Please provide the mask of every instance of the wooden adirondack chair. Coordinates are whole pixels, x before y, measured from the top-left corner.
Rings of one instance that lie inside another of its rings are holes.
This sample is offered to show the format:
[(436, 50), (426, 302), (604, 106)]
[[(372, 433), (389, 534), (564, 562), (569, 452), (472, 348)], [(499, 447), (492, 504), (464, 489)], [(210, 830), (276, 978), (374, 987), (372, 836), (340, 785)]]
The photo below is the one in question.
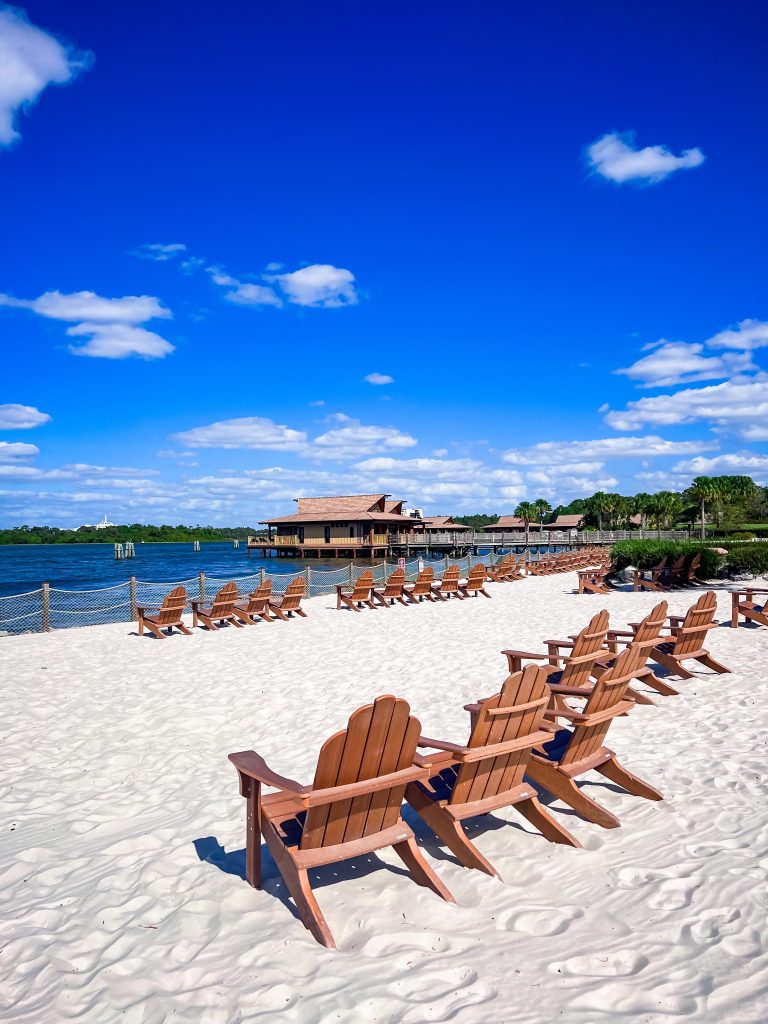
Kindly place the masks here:
[(543, 746), (533, 751), (526, 772), (535, 783), (569, 805), (581, 816), (606, 828), (619, 827), (619, 819), (585, 794), (575, 783), (575, 778), (591, 770), (595, 770), (630, 793), (652, 800), (662, 800), (661, 793), (628, 771), (619, 763), (614, 752), (603, 745), (613, 717), (629, 712), (634, 706), (634, 702), (625, 698), (627, 686), (635, 676), (643, 652), (631, 645), (618, 655), (614, 664), (590, 689), (562, 686), (553, 687), (559, 694), (569, 697), (585, 697), (586, 702), (581, 712), (561, 707), (547, 712), (547, 717), (555, 722), (559, 717), (570, 721), (572, 728), (553, 728), (554, 736)]
[(667, 558), (665, 555), (656, 566), (650, 570), (650, 576), (646, 575), (644, 570), (634, 570), (634, 591), (646, 590), (651, 591), (660, 591), (665, 589), (661, 581), (662, 575), (667, 562)]
[(447, 600), (451, 597), (455, 597), (460, 600), (464, 600), (464, 596), (459, 590), (459, 575), (460, 571), (458, 565), (450, 565), (445, 571), (442, 580), (432, 586), (432, 592), (441, 600)]
[(238, 628), (243, 628), (235, 613), (235, 605), (238, 599), (237, 588), (233, 580), (220, 587), (210, 606), (205, 606), (198, 600), (192, 600), (193, 626), (205, 625), (209, 630), (216, 631), (219, 627), (215, 624), (227, 622)]
[(405, 569), (401, 568), (397, 568), (389, 575), (383, 588), (374, 588), (373, 593), (373, 597), (381, 604), (386, 606), (393, 605), (397, 601), (406, 606), (410, 603), (405, 599), (404, 590), (406, 576)]
[[(306, 927), (321, 944), (335, 949), (333, 937), (311, 889), (307, 870), (326, 864), (335, 863), (391, 846), (405, 864), (416, 882), (433, 890), (445, 900), (455, 902), (451, 894), (425, 860), (400, 812), (406, 786), (429, 773), (414, 763), (420, 727), (405, 700), (384, 696), (352, 713), (347, 726), (324, 743), (319, 755), (313, 785), (303, 786), (270, 770), (263, 759), (253, 750), (228, 755), (239, 774), (241, 795), (247, 799), (246, 851), (246, 880), (260, 889), (260, 831), (263, 836)], [(262, 784), (278, 791), (263, 797)]]
[(680, 586), (684, 578), (684, 574), (686, 559), (686, 555), (680, 555), (672, 564), (663, 571), (660, 581), (661, 585), (661, 589), (672, 589)]
[(695, 553), (692, 557), (684, 572), (682, 581), (683, 585), (695, 587), (703, 585), (704, 581), (698, 579), (697, 575), (701, 562), (701, 553)]
[(516, 578), (513, 574), (515, 569), (515, 559), (513, 554), (506, 554), (499, 562), (494, 565), (488, 565), (486, 568), (486, 577), (495, 582), (505, 582), (510, 581)]
[[(526, 660), (547, 660), (548, 664), (543, 666), (550, 684), (573, 687), (590, 685), (590, 677), (598, 660), (605, 655), (604, 645), (607, 633), (609, 618), (607, 610), (603, 610), (594, 615), (586, 627), (570, 641), (548, 640), (546, 644), (548, 649), (547, 653), (533, 653), (514, 649), (502, 651), (507, 656), (510, 673), (520, 672)], [(553, 699), (550, 705), (558, 706), (564, 702)], [(564, 655), (559, 652), (569, 649), (570, 653)]]
[(607, 582), (608, 569), (605, 567), (596, 567), (578, 571), (577, 575), (578, 579), (578, 593), (589, 593), (606, 594), (610, 592)]
[(472, 596), (477, 597), (480, 592), (484, 597), (489, 598), (492, 596), (485, 590), (486, 568), (484, 564), (478, 563), (470, 569), (466, 582), (463, 584), (459, 583), (459, 589), (462, 595), (467, 597)]
[[(640, 623), (636, 625), (634, 630), (608, 630), (605, 646), (614, 657), (604, 658), (596, 665), (595, 674), (599, 675), (600, 670), (611, 666), (619, 652), (619, 643), (633, 644), (642, 652), (638, 664), (636, 679), (650, 686), (662, 695), (679, 695), (679, 691), (666, 682), (658, 678), (647, 663), (653, 649), (661, 638), (667, 617), (668, 603), (665, 599), (653, 608)], [(646, 698), (643, 698), (628, 687), (627, 693), (640, 703), (653, 703)]]
[(345, 606), (356, 612), (360, 611), (362, 604), (374, 610), (376, 606), (373, 593), (374, 583), (372, 570), (366, 570), (356, 579), (351, 594), (345, 594), (341, 588), (337, 587), (338, 607)]
[(758, 624), (768, 626), (768, 597), (763, 598), (763, 605), (758, 605), (754, 600), (754, 595), (768, 595), (768, 589), (750, 587), (732, 592), (732, 604), (731, 627), (736, 628), (740, 625), (739, 620), (742, 615), (747, 622), (751, 621)]
[(405, 589), (406, 595), (411, 603), (420, 603), (425, 599), (434, 602), (436, 599), (432, 591), (432, 587), (434, 582), (434, 569), (430, 567), (426, 567), (419, 572), (415, 583)]
[(270, 610), (279, 618), (286, 621), (295, 614), (301, 617), (307, 617), (306, 613), (300, 606), (305, 593), (306, 583), (303, 576), (298, 576), (289, 583), (282, 598), (271, 597), (270, 602)]
[(178, 586), (172, 590), (165, 596), (159, 609), (139, 607), (137, 611), (138, 623), (138, 635), (143, 635), (145, 627), (154, 636), (160, 640), (166, 637), (165, 629), (170, 636), (174, 627), (187, 635), (191, 635), (191, 631), (182, 621), (181, 617), (188, 602), (187, 593), (184, 587)]
[(272, 617), (269, 611), (269, 602), (272, 590), (272, 580), (264, 580), (249, 596), (247, 603), (236, 603), (234, 607), (234, 613), (239, 620), (246, 624), (256, 624), (256, 617), (260, 617), (264, 622), (272, 622)]
[(475, 705), (466, 705), (472, 716), (471, 733), (466, 746), (421, 737), (419, 747), (435, 748), (443, 753), (417, 756), (417, 762), (436, 772), (428, 780), (412, 782), (406, 790), (406, 800), (465, 866), (496, 875), (495, 869), (464, 832), (461, 821), (511, 805), (543, 833), (549, 841), (578, 847), (582, 845), (549, 814), (539, 802), (536, 791), (523, 778), (532, 749), (550, 738), (550, 733), (541, 729), (549, 697), (545, 671), (539, 666), (529, 665), (522, 671), (508, 677), (499, 693)]
[(715, 660), (703, 646), (708, 630), (719, 627), (714, 621), (717, 605), (715, 592), (707, 591), (701, 595), (685, 616), (669, 616), (670, 632), (663, 638), (663, 642), (651, 649), (650, 657), (659, 664), (685, 679), (693, 678), (693, 674), (683, 666), (683, 662), (694, 659), (720, 675), (732, 671)]

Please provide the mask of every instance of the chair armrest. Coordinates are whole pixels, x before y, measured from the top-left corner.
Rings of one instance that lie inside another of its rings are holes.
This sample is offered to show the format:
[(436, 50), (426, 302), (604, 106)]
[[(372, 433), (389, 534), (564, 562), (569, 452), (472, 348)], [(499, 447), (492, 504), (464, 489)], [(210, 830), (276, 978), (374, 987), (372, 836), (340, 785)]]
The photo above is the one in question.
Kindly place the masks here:
[(572, 696), (585, 697), (589, 697), (592, 692), (591, 688), (578, 687), (556, 684), (548, 684), (551, 691), (555, 693)]
[(550, 656), (546, 653), (535, 653), (517, 650), (503, 650), (501, 653), (509, 657), (532, 659), (545, 659)]
[(564, 647), (573, 648), (574, 646), (574, 641), (547, 640), (543, 642), (548, 647), (555, 647), (560, 648)]
[(438, 750), (447, 751), (454, 753), (464, 753), (469, 749), (464, 746), (445, 741), (437, 740), (421, 736), (418, 741), (418, 747), (423, 748), (433, 748)]
[(470, 703), (464, 706), (464, 710), (468, 711), (471, 714), (475, 714), (479, 713), (482, 708), (482, 702), (478, 702), (474, 703)]
[(570, 710), (558, 710), (549, 710), (545, 712), (545, 717), (554, 720), (558, 718), (565, 718), (577, 724), (586, 720), (587, 716), (581, 713)]
[(291, 779), (280, 775), (272, 771), (261, 756), (253, 750), (231, 753), (228, 757), (240, 774), (271, 787), (289, 792), (302, 797), (308, 797), (312, 790), (312, 786), (304, 786)]
[(607, 636), (609, 639), (623, 637), (631, 637), (635, 635), (633, 631), (629, 630), (616, 630), (612, 629), (608, 631)]

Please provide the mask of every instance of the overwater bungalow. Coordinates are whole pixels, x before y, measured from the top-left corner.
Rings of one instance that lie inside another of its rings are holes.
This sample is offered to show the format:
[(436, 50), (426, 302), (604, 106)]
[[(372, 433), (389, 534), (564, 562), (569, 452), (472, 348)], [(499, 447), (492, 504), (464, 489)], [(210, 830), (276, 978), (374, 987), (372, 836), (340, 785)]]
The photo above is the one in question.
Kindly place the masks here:
[[(496, 523), (485, 526), (483, 530), (488, 533), (521, 532), (525, 532), (526, 528), (525, 520), (512, 515), (501, 516)], [(541, 528), (541, 524), (533, 522), (529, 522), (529, 530), (533, 532), (538, 532)]]
[(559, 514), (552, 523), (544, 524), (542, 528), (546, 530), (568, 531), (580, 529), (583, 523), (583, 514)]
[(397, 537), (422, 528), (422, 521), (403, 514), (404, 500), (393, 501), (387, 493), (362, 495), (298, 498), (296, 513), (264, 521), (269, 530), (267, 538), (249, 538), (249, 555), (251, 548), (273, 549), (280, 555), (299, 557), (379, 557), (384, 558)]
[(450, 533), (462, 531), (468, 531), (472, 528), (464, 524), (458, 523), (450, 516), (434, 516), (423, 518), (423, 528), (426, 533)]

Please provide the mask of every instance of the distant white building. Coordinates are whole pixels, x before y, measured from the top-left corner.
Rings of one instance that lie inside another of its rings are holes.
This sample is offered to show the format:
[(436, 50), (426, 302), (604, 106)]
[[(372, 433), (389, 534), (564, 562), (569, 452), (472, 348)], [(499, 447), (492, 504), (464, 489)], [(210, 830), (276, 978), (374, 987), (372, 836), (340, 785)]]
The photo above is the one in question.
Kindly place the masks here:
[(422, 509), (418, 508), (407, 508), (403, 510), (403, 514), (409, 517), (417, 519), (423, 519), (423, 513)]
[(114, 522), (110, 522), (110, 520), (104, 516), (101, 522), (94, 523), (93, 526), (94, 529), (105, 529), (109, 526), (113, 526), (116, 524)]

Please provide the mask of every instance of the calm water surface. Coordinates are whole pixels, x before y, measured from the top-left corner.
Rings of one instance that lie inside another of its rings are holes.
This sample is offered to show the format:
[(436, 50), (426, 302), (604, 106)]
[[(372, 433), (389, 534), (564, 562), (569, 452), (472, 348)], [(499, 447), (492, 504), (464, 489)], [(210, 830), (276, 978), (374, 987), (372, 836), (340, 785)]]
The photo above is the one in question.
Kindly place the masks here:
[(258, 554), (248, 559), (245, 543), (235, 550), (230, 542), (200, 542), (200, 552), (194, 552), (192, 542), (135, 544), (135, 559), (118, 561), (114, 559), (114, 545), (110, 543), (43, 545), (0, 545), (0, 596), (38, 589), (43, 581), (55, 588), (73, 590), (97, 589), (124, 582), (132, 575), (146, 582), (174, 582), (188, 579), (202, 571), (214, 577), (231, 577), (256, 573), (262, 566), (271, 572), (288, 573), (308, 565), (315, 567), (341, 567), (345, 560), (324, 559), (320, 560), (263, 559)]

